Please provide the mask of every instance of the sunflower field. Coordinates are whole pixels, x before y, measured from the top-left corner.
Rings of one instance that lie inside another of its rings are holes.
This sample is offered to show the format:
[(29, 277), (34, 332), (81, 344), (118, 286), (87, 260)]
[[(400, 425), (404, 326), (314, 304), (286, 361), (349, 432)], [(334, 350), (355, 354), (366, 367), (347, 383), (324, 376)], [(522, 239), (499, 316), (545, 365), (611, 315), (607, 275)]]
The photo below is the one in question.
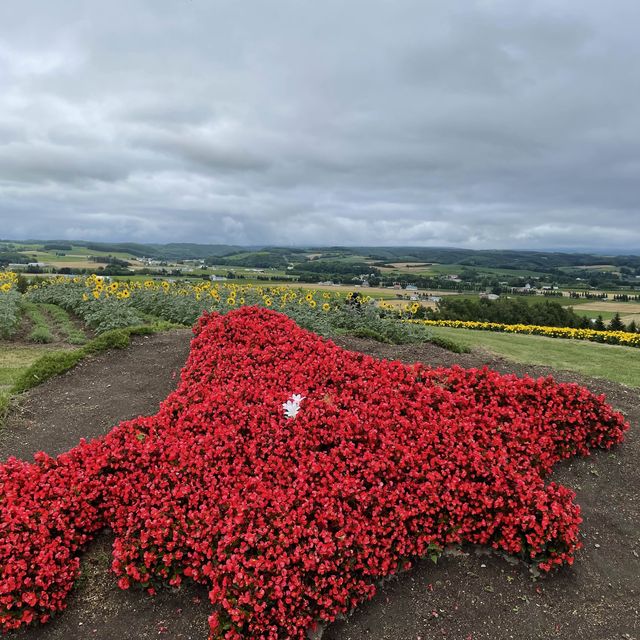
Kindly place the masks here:
[(99, 276), (93, 275), (86, 278), (51, 278), (31, 286), (26, 295), (33, 302), (55, 304), (78, 316), (98, 334), (114, 329), (150, 323), (159, 320), (179, 325), (191, 325), (205, 312), (215, 311), (223, 314), (240, 307), (255, 306), (277, 310), (294, 319), (301, 326), (324, 336), (348, 333), (394, 343), (426, 341), (431, 337), (426, 327), (397, 322), (400, 316), (413, 317), (419, 307), (414, 304), (399, 312), (389, 305), (380, 306), (371, 297), (310, 289), (293, 289), (288, 287), (203, 281), (196, 284), (185, 282), (148, 280), (131, 282), (107, 281)]

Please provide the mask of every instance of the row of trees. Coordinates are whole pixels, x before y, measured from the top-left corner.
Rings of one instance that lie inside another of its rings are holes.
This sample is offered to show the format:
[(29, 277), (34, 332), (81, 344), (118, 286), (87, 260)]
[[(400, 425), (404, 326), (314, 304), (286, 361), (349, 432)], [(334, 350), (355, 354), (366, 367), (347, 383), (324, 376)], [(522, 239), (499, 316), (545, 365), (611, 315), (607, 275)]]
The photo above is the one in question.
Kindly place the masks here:
[(562, 327), (576, 327), (587, 326), (589, 321), (584, 317), (574, 313), (573, 309), (564, 307), (554, 301), (548, 300), (537, 302), (529, 302), (521, 298), (501, 298), (497, 300), (481, 299), (474, 299), (450, 296), (439, 301), (436, 310), (427, 310), (428, 314), (434, 319), (491, 322), (509, 324), (527, 324)]

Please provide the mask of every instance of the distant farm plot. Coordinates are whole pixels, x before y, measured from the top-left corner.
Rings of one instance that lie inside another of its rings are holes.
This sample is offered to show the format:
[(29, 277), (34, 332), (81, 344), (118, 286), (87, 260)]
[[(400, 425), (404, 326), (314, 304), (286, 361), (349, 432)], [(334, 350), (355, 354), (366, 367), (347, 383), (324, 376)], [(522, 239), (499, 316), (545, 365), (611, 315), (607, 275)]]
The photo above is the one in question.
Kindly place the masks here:
[[(420, 269), (428, 272), (433, 265), (433, 263), (399, 262), (401, 263), (388, 263), (388, 266), (382, 266), (376, 267), (382, 272), (387, 272), (410, 270), (414, 271)], [(373, 264), (376, 262), (371, 260), (367, 260), (367, 263)]]
[(626, 302), (614, 300), (609, 301), (572, 299), (569, 303), (566, 298), (560, 303), (564, 306), (575, 306), (574, 310), (577, 314), (592, 318), (600, 316), (606, 321), (611, 320), (616, 314), (620, 314), (621, 319), (626, 325), (635, 320), (637, 325), (640, 321), (640, 303), (634, 302)]
[[(41, 247), (37, 249), (21, 250), (19, 252), (31, 261), (44, 263), (59, 268), (84, 268), (89, 269), (108, 264), (107, 258), (115, 258), (131, 262), (133, 268), (139, 268), (144, 265), (139, 259), (132, 255), (122, 252), (109, 253), (100, 251), (91, 251), (84, 247), (73, 247), (70, 251), (50, 250), (45, 250)], [(89, 256), (95, 258), (95, 260), (89, 260)]]
[(606, 264), (602, 265), (581, 265), (570, 267), (568, 269), (575, 269), (596, 271), (609, 272), (618, 272), (620, 268), (614, 265)]
[(640, 314), (640, 303), (634, 302), (610, 301), (591, 301), (584, 304), (580, 305), (580, 311), (605, 311), (618, 312), (622, 314)]

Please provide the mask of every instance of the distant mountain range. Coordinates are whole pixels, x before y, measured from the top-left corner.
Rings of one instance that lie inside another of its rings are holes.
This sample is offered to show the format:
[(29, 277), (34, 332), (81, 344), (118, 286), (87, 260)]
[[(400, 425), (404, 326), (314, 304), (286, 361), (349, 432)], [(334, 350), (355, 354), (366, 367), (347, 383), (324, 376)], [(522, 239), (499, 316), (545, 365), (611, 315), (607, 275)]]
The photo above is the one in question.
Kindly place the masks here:
[(323, 259), (342, 259), (349, 258), (374, 260), (380, 262), (418, 262), (493, 268), (544, 271), (566, 267), (577, 267), (603, 265), (636, 268), (640, 267), (640, 255), (605, 255), (594, 253), (557, 252), (506, 250), (479, 250), (445, 247), (377, 247), (373, 246), (351, 247), (336, 246), (313, 247), (239, 246), (235, 245), (184, 243), (148, 244), (127, 242), (111, 243), (76, 240), (29, 240), (24, 241), (10, 240), (0, 240), (0, 253), (19, 250), (19, 245), (42, 245), (49, 248), (77, 246), (98, 252), (127, 253), (134, 256), (168, 261), (198, 259), (211, 261), (216, 258), (227, 264), (249, 264), (257, 266), (262, 260), (266, 266), (272, 266), (275, 262), (282, 264), (308, 261), (307, 254), (318, 254)]

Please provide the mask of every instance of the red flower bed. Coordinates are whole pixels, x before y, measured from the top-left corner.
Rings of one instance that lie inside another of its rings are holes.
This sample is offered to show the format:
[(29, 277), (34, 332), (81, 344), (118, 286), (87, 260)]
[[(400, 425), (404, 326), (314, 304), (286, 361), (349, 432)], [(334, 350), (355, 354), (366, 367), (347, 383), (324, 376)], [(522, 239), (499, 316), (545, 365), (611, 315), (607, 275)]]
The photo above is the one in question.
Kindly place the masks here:
[[(578, 542), (579, 508), (570, 489), (543, 480), (558, 460), (621, 442), (626, 425), (622, 416), (584, 388), (551, 380), (504, 376), (488, 370), (432, 369), (419, 364), (407, 366), (345, 351), (299, 327), (287, 317), (265, 309), (243, 308), (223, 316), (207, 315), (200, 320), (179, 388), (164, 401), (157, 415), (124, 422), (103, 438), (83, 444), (55, 460), (41, 454), (32, 465), (12, 459), (0, 466), (0, 627), (7, 630), (35, 620), (44, 622), (60, 608), (78, 573), (78, 552), (95, 531), (108, 525), (115, 533), (113, 568), (123, 589), (137, 582), (150, 590), (188, 578), (208, 585), (213, 611), (210, 620), (212, 638), (303, 638), (305, 630), (319, 621), (329, 621), (372, 595), (379, 579), (409, 565), (410, 560), (461, 542), (489, 545), (535, 563), (543, 570), (572, 561)], [(293, 418), (282, 407), (295, 393), (303, 397)]]

